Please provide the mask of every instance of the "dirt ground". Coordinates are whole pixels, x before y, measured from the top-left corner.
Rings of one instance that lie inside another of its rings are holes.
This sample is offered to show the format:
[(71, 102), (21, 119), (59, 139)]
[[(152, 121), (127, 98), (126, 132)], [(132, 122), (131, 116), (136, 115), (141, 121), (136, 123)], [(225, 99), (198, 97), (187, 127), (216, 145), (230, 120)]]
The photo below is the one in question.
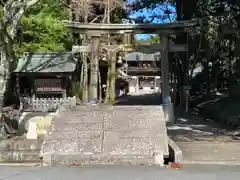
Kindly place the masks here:
[(191, 99), (190, 105), (191, 105), (193, 113), (196, 115), (203, 117), (206, 119), (212, 119), (215, 121), (234, 127), (238, 128), (240, 124), (240, 100), (231, 98), (227, 95), (206, 94), (205, 95), (201, 95), (193, 97)]

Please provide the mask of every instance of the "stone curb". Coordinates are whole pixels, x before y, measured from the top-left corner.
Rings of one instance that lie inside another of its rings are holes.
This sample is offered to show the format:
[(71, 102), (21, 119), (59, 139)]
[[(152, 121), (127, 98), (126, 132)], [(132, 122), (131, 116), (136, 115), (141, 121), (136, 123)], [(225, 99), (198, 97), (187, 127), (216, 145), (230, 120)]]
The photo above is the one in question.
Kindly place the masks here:
[[(48, 166), (65, 165), (70, 166), (75, 165), (73, 166), (94, 165), (155, 165), (156, 161), (155, 157), (147, 155), (141, 155), (136, 154), (130, 155), (114, 155), (94, 154), (73, 153), (72, 154), (68, 153), (59, 153), (55, 154), (49, 154), (43, 155), (43, 166)], [(161, 158), (160, 164), (162, 160), (163, 161), (161, 157), (160, 160)]]
[(4, 163), (6, 162), (1, 162), (0, 165), (1, 166), (16, 167), (40, 167), (41, 165), (42, 164), (38, 162), (34, 163), (6, 163), (8, 162)]
[(41, 157), (39, 155), (39, 151), (2, 151), (4, 152), (0, 152), (0, 163), (9, 163), (7, 162), (16, 163), (26, 163), (39, 162), (41, 161)]
[(181, 164), (187, 164), (185, 165), (189, 164), (190, 166), (190, 164), (195, 165), (223, 165), (240, 166), (240, 161), (183, 161), (185, 160), (181, 161)]
[(168, 144), (172, 149), (174, 153), (174, 161), (175, 163), (179, 163), (182, 162), (183, 156), (182, 151), (173, 140), (169, 137), (168, 138)]

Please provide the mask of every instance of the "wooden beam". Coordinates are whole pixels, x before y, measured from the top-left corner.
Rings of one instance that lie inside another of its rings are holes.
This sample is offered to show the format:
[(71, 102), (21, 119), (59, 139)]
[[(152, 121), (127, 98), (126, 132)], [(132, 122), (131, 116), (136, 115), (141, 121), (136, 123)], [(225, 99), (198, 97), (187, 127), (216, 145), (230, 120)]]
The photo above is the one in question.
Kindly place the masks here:
[(132, 66), (128, 67), (128, 72), (136, 71), (141, 72), (159, 72), (160, 74), (161, 69), (159, 68), (149, 68), (135, 67), (130, 67)]
[[(136, 47), (136, 51), (142, 52), (146, 51), (148, 53), (160, 52), (160, 51), (164, 50), (164, 45), (160, 43), (156, 44), (150, 45), (144, 45), (140, 46), (142, 45)], [(187, 52), (188, 50), (188, 45), (186, 44), (170, 44), (168, 47), (168, 51), (171, 52)]]
[(84, 52), (92, 52), (91, 47), (90, 49), (90, 45), (82, 46), (81, 46), (76, 45), (72, 46), (72, 51), (73, 53)]
[[(72, 46), (72, 52), (74, 53), (81, 52), (85, 52), (89, 53), (93, 51), (92, 45), (91, 43), (85, 46)], [(105, 49), (112, 52), (117, 52), (123, 50), (124, 50), (124, 45), (100, 45), (99, 48), (101, 49)]]
[(191, 29), (192, 28), (199, 27), (201, 23), (201, 20), (195, 19), (197, 20), (182, 21), (178, 21), (170, 23), (156, 24), (98, 24), (83, 24), (79, 22), (69, 21), (63, 21), (66, 25), (67, 27), (73, 31), (80, 33), (85, 33), (98, 32), (98, 34), (111, 32), (112, 33), (123, 33), (127, 32), (130, 33), (132, 32), (136, 34), (137, 33), (170, 33), (180, 31), (185, 31), (190, 28)]
[[(162, 51), (164, 48), (162, 44), (160, 43), (158, 44), (137, 46), (135, 50), (135, 51), (149, 53), (153, 53)], [(128, 48), (123, 45), (101, 45), (100, 48), (103, 49), (107, 49), (108, 51), (117, 52), (122, 50), (123, 51), (133, 51), (133, 48)], [(169, 47), (169, 52), (187, 52), (188, 50), (188, 45), (186, 44), (170, 44)], [(85, 46), (72, 46), (72, 52), (92, 52), (92, 47), (90, 43), (89, 45)]]

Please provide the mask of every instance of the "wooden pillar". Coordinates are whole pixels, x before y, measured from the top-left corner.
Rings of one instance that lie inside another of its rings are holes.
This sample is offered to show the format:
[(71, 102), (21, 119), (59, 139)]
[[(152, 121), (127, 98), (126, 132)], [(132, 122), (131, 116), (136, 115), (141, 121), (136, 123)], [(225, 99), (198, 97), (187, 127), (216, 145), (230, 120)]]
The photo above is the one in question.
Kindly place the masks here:
[(125, 33), (124, 36), (124, 41), (123, 39), (124, 43), (125, 46), (129, 46), (131, 43), (131, 34), (129, 33)]
[(168, 35), (164, 34), (165, 35), (161, 36), (161, 43), (163, 46), (161, 57), (161, 67), (162, 85), (162, 101), (164, 113), (164, 116), (167, 123), (171, 123), (175, 121), (174, 115), (173, 106), (171, 102), (170, 93), (169, 74), (169, 52), (169, 44)]
[(99, 40), (99, 36), (94, 35), (93, 37), (92, 35), (92, 57), (90, 67), (90, 91), (89, 102), (93, 103), (97, 103), (98, 101), (98, 75), (99, 67), (98, 56)]
[(158, 77), (154, 76), (154, 91), (157, 91), (157, 78)]
[(161, 55), (161, 67), (162, 85), (162, 103), (165, 104), (169, 104), (170, 102), (170, 93), (169, 76), (169, 66), (168, 49), (168, 37), (167, 35), (163, 35), (162, 37), (161, 35), (161, 44), (163, 44), (163, 47)]
[(67, 97), (66, 93), (66, 89), (67, 77), (66, 76), (62, 76), (62, 98), (66, 98)]
[(136, 76), (136, 92), (139, 93), (140, 87), (140, 85), (139, 76)]
[(110, 78), (109, 99), (110, 103), (114, 103), (116, 98), (116, 52), (110, 52), (111, 54), (111, 62), (108, 62), (111, 64), (110, 71)]
[(20, 83), (19, 80), (20, 82), (19, 78), (19, 74), (16, 74), (16, 90), (17, 96), (20, 96)]
[(16, 77), (16, 92), (17, 100), (19, 97), (19, 102), (20, 104), (19, 109), (22, 110), (23, 108), (23, 99), (21, 97), (20, 86), (20, 82), (19, 75), (17, 72)]
[(236, 59), (236, 73), (237, 77), (240, 77), (240, 41), (239, 39), (236, 43), (235, 53)]

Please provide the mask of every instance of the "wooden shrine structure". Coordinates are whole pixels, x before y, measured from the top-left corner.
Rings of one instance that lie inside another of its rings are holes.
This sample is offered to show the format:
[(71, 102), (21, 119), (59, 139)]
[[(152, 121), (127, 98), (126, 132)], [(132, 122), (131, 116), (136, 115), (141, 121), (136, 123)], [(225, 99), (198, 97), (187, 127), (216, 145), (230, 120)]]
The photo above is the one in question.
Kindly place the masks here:
[(76, 69), (77, 62), (74, 58), (71, 52), (42, 52), (28, 53), (26, 52), (24, 56), (18, 60), (17, 68), (13, 72), (16, 78), (16, 89), (17, 93), (20, 98), (22, 104), (25, 104), (25, 109), (30, 109), (36, 111), (44, 111), (53, 110), (57, 108), (61, 104), (68, 104), (71, 99), (72, 95), (71, 90), (71, 81), (75, 73)]
[(137, 51), (139, 52), (135, 52), (127, 53), (123, 58), (123, 65), (121, 69), (126, 75), (137, 78), (135, 78), (137, 82), (131, 84), (130, 82), (129, 87), (130, 92), (137, 92), (142, 90), (145, 91), (151, 91), (156, 92), (154, 91), (159, 91), (161, 82), (159, 82), (160, 78), (160, 72), (161, 74), (160, 67), (160, 53), (145, 53), (141, 51)]

